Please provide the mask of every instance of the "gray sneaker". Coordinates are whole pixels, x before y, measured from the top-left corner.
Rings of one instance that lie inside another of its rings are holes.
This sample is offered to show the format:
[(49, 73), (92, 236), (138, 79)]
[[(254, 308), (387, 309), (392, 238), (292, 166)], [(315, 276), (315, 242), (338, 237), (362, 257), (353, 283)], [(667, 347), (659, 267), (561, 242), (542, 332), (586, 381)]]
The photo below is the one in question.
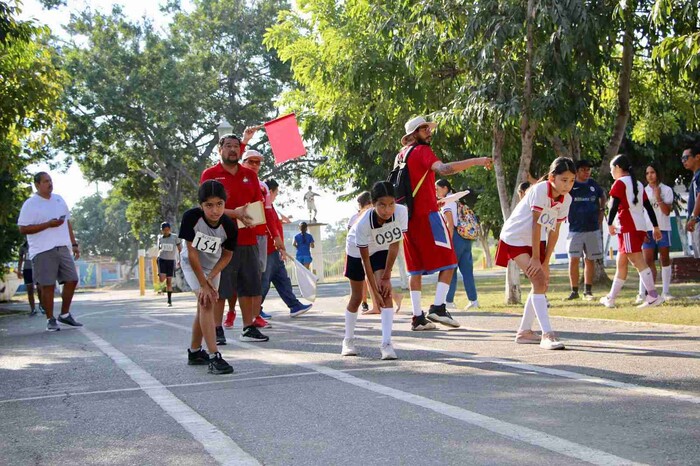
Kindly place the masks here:
[(64, 318), (59, 315), (58, 319), (57, 317), (58, 322), (59, 322), (63, 324), (75, 327), (80, 327), (84, 325), (74, 320), (70, 312), (66, 318)]
[(60, 329), (55, 318), (49, 318), (47, 322), (47, 326), (46, 330), (51, 332), (56, 331), (60, 331)]

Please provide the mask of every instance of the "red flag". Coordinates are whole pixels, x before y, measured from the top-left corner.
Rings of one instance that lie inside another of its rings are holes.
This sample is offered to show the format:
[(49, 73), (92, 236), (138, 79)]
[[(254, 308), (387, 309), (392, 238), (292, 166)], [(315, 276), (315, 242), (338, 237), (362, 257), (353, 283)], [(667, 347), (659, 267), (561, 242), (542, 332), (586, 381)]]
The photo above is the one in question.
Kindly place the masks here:
[(275, 160), (276, 164), (280, 164), (286, 161), (301, 157), (307, 153), (302, 140), (294, 113), (277, 118), (277, 119), (264, 123), (265, 128)]

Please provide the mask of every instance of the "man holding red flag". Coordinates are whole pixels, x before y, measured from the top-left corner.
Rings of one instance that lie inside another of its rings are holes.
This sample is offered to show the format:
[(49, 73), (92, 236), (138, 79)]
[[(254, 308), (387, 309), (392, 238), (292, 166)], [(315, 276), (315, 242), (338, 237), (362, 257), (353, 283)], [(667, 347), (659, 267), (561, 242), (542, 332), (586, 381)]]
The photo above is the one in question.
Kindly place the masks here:
[(225, 214), (244, 223), (246, 227), (239, 229), (236, 252), (226, 268), (222, 271), (219, 288), (219, 298), (215, 307), (215, 313), (217, 344), (226, 344), (222, 322), (226, 300), (237, 294), (243, 321), (243, 330), (240, 341), (259, 342), (269, 341), (268, 337), (262, 334), (253, 324), (256, 315), (260, 310), (262, 291), (256, 228), (251, 225), (251, 217), (246, 214), (246, 204), (263, 200), (259, 180), (255, 172), (239, 164), (242, 151), (259, 127), (249, 127), (244, 131), (243, 140), (233, 134), (226, 135), (220, 138), (218, 145), (221, 160), (220, 163), (203, 171), (199, 183), (212, 179), (216, 180), (224, 185), (227, 195)]

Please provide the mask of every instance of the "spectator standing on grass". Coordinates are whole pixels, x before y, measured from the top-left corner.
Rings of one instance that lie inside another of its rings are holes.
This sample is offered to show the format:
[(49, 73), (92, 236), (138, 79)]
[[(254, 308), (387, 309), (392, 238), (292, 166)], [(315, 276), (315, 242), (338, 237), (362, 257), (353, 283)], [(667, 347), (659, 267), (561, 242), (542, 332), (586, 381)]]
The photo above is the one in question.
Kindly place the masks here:
[(574, 300), (579, 298), (579, 285), (580, 259), (584, 257), (584, 289), (583, 298), (589, 301), (593, 299), (592, 284), (594, 275), (595, 261), (603, 258), (602, 231), (602, 225), (604, 217), (605, 206), (607, 199), (604, 191), (591, 176), (591, 163), (586, 160), (578, 160), (576, 164), (576, 180), (570, 193), (572, 200), (569, 215), (569, 233), (567, 239), (567, 247), (569, 259), (569, 277), (571, 292), (565, 300)]
[(694, 258), (700, 258), (700, 228), (697, 226), (700, 222), (700, 143), (685, 149), (681, 157), (682, 164), (687, 169), (694, 173), (690, 184), (687, 208), (687, 218), (686, 231), (691, 233), (691, 241)]
[[(443, 203), (441, 211), (450, 232), (458, 264), (458, 268), (462, 276), (464, 286), (469, 302), (464, 310), (479, 308), (477, 293), (473, 272), (473, 261), (472, 250), (473, 240), (464, 238), (458, 230), (459, 206), (457, 201)], [(439, 201), (449, 195), (454, 193), (451, 183), (445, 179), (439, 179), (436, 183), (436, 193)], [(451, 309), (456, 309), (454, 302), (454, 298), (457, 287), (457, 274), (454, 272), (446, 298), (446, 308)]]

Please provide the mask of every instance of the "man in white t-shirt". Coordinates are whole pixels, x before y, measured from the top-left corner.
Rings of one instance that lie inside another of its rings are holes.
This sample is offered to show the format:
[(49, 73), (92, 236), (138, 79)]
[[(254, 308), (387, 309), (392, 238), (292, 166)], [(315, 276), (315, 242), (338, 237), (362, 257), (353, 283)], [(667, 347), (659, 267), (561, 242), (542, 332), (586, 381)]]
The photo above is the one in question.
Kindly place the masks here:
[[(66, 204), (62, 197), (52, 193), (53, 189), (52, 179), (47, 172), (39, 172), (34, 177), (34, 183), (37, 192), (24, 203), (21, 209), (18, 221), (20, 233), (26, 235), (29, 248), (29, 259), (33, 262), (34, 279), (41, 289), (41, 301), (47, 317), (47, 331), (60, 331), (57, 321), (70, 326), (79, 327), (83, 325), (74, 320), (70, 313), (70, 306), (78, 280), (74, 259), (79, 259), (79, 250), (70, 221), (70, 213)], [(53, 315), (55, 281), (63, 284), (61, 313), (57, 320)]]

